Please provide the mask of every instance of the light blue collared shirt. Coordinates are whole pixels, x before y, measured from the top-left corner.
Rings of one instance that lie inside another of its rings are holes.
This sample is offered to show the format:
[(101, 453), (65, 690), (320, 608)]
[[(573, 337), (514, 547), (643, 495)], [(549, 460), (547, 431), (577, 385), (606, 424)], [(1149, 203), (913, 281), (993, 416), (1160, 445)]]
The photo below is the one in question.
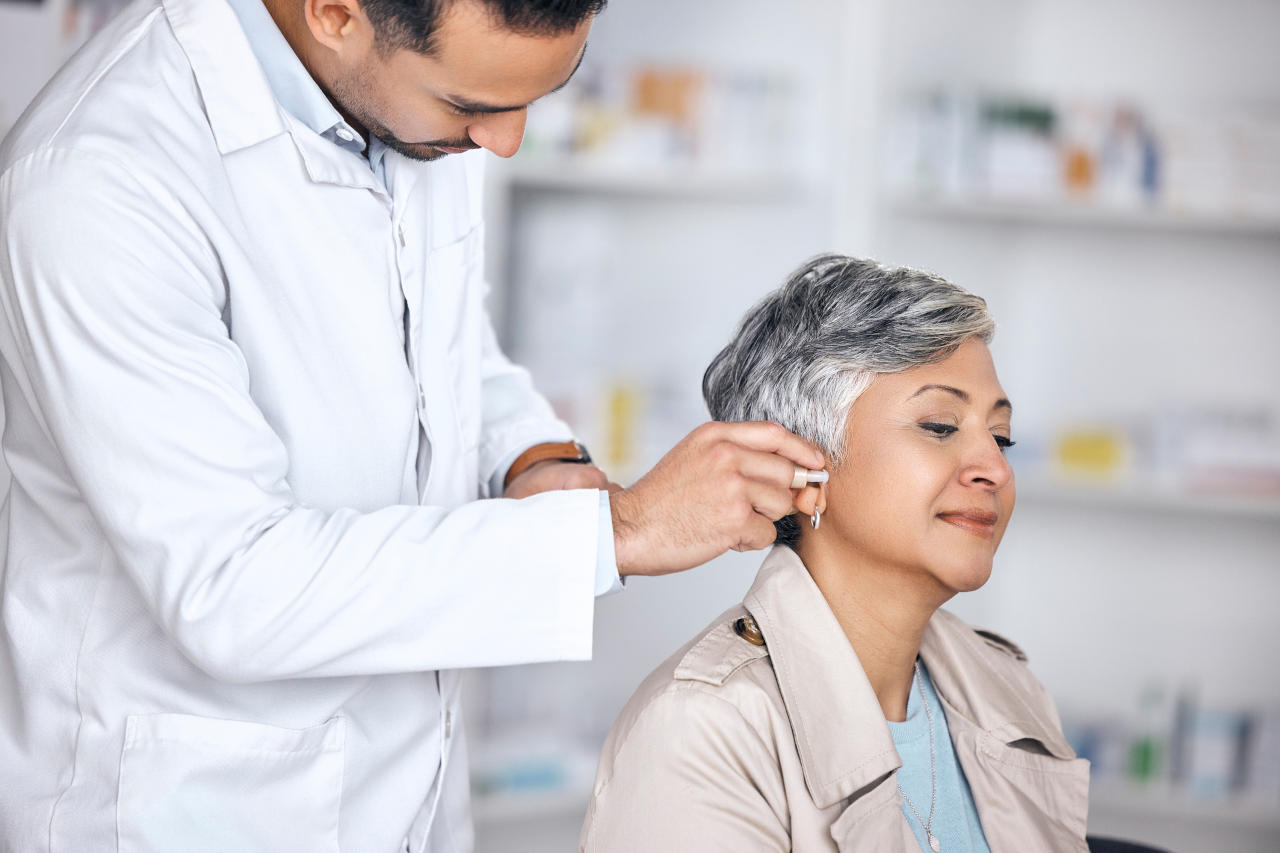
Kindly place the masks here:
[[(241, 25), (277, 101), (288, 113), (322, 137), (356, 156), (365, 156), (365, 139), (346, 122), (306, 69), (275, 23), (261, 0), (228, 0)], [(595, 594), (600, 596), (621, 590), (622, 583), (618, 573), (608, 492), (601, 490)], [(386, 188), (385, 162), (386, 146), (372, 134), (368, 143), (368, 164), (377, 179)], [(490, 494), (502, 495), (506, 471), (523, 450), (514, 452), (502, 461), (490, 482)]]

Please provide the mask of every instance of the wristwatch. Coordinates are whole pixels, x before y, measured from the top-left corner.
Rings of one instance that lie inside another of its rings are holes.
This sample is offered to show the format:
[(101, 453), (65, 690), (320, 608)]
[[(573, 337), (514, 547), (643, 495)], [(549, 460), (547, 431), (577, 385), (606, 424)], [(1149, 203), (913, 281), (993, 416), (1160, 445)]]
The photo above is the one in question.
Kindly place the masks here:
[(566, 442), (538, 444), (530, 448), (517, 457), (507, 471), (504, 481), (504, 488), (527, 469), (540, 462), (550, 460), (579, 464), (592, 464), (592, 459), (585, 446), (575, 440)]

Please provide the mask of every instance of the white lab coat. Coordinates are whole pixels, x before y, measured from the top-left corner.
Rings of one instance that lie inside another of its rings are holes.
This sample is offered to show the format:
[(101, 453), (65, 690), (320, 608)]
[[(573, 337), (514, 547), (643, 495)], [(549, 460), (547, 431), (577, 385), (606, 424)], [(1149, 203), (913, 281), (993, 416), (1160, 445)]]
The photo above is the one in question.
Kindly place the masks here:
[(6, 851), (308, 851), (462, 851), (471, 847), (465, 758), (458, 721), (457, 668), (589, 657), (600, 501), (596, 490), (557, 492), (522, 501), (481, 500), (500, 461), (525, 446), (570, 436), (527, 380), (497, 349), (482, 303), (481, 153), (424, 165), (387, 153), (388, 196), (363, 160), (323, 139), (279, 109), (232, 11), (222, 0), (137, 0), (57, 76), (0, 148), (0, 374), (7, 424), (2, 447), (13, 484), (0, 516), (0, 844)]

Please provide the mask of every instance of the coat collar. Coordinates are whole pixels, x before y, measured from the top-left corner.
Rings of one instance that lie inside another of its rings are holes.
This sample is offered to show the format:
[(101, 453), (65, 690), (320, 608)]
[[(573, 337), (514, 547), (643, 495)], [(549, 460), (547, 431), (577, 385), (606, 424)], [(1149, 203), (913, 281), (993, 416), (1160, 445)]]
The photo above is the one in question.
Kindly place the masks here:
[(367, 189), (385, 197), (385, 191), (361, 155), (346, 150), (320, 135), (303, 121), (284, 111), (236, 14), (226, 0), (160, 0), (178, 42), (188, 59), (219, 152), (225, 156), (288, 132), (312, 181)]
[(190, 64), (220, 153), (226, 154), (251, 146), (284, 132), (286, 127), (279, 105), (236, 15), (225, 0), (162, 0), (162, 5), (177, 40)]
[[(851, 796), (902, 765), (877, 698), (856, 655), (829, 606), (796, 553), (780, 545), (769, 553), (743, 603), (762, 631), (792, 727), (807, 786), (815, 803), (823, 809)], [(982, 729), (1006, 742), (1029, 738), (1041, 741), (1051, 753), (1065, 757), (1073, 755), (1058, 730), (1053, 709), (1034, 687), (1029, 673), (1019, 679), (1023, 664), (1007, 653), (987, 646), (975, 631), (952, 614), (939, 610), (927, 626), (920, 653), (948, 715), (960, 713)]]

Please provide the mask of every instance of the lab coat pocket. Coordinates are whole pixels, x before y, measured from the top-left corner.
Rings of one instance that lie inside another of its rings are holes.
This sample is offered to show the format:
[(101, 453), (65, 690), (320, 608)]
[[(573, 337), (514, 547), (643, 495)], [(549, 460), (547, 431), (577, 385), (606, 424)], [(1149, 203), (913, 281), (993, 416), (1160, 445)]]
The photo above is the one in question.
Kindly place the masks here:
[(316, 853), (338, 850), (338, 821), (343, 771), (344, 720), (337, 716), (315, 727), (297, 730), (256, 723), (222, 720), (179, 714), (131, 715), (127, 720), (117, 803), (118, 853), (157, 853), (176, 850), (223, 851), (230, 853), (263, 853), (295, 850)]

